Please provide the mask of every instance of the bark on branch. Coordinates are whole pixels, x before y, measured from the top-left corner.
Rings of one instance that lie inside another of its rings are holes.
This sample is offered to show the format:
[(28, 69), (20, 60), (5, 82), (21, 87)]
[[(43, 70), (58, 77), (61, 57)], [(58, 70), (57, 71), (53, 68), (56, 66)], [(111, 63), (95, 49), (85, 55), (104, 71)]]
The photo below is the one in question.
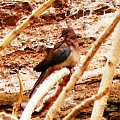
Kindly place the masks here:
[(52, 120), (54, 117), (58, 112), (64, 100), (67, 96), (69, 92), (80, 78), (83, 74), (90, 62), (90, 61), (93, 57), (101, 45), (105, 40), (114, 30), (114, 29), (119, 21), (120, 17), (120, 13), (119, 10), (116, 14), (116, 15), (112, 23), (108, 27), (101, 35), (96, 41), (93, 46), (89, 51), (87, 55), (85, 60), (82, 65), (78, 70), (73, 73), (70, 79), (70, 80), (66, 86), (58, 97), (56, 101), (55, 101), (53, 105), (48, 112), (45, 118), (45, 120)]
[(3, 40), (2, 44), (0, 46), (0, 51), (1, 51), (6, 47), (20, 34), (27, 26), (29, 24), (35, 19), (33, 18), (36, 18), (47, 9), (53, 4), (55, 0), (50, 0), (48, 1), (41, 6), (37, 8), (37, 9), (33, 11), (31, 15), (19, 26), (18, 26), (6, 36)]
[[(110, 88), (112, 84), (112, 82), (114, 75), (117, 63), (118, 63), (120, 50), (120, 19), (119, 17), (119, 22), (116, 28), (112, 37), (113, 42), (112, 43), (111, 53), (107, 61), (103, 75), (102, 79), (98, 93), (100, 93), (106, 89), (108, 87)], [(108, 94), (106, 95), (97, 101), (95, 101), (93, 110), (91, 118), (91, 120), (100, 120), (100, 119), (103, 115), (104, 110), (106, 103), (107, 105)], [(120, 17), (120, 13), (119, 11), (119, 15)]]
[(93, 96), (82, 101), (81, 104), (77, 105), (76, 106), (76, 107), (72, 109), (70, 113), (64, 118), (62, 119), (65, 120), (71, 120), (83, 109), (87, 107), (87, 105), (94, 103), (94, 101), (98, 100), (108, 93), (109, 92), (109, 88), (107, 88), (101, 93), (97, 93), (99, 94), (93, 95)]
[[(30, 100), (29, 101), (24, 111), (23, 110), (23, 114), (21, 116), (20, 120), (29, 120), (31, 117), (31, 115), (34, 110), (34, 109), (39, 101), (42, 100), (42, 99), (47, 93), (57, 82), (58, 81), (64, 77), (65, 76), (69, 74), (71, 72), (66, 68), (64, 68), (60, 70), (55, 72), (56, 73), (49, 75), (51, 76), (42, 83), (44, 84), (41, 84), (41, 85), (37, 90)], [(51, 81), (52, 79), (52, 83)]]

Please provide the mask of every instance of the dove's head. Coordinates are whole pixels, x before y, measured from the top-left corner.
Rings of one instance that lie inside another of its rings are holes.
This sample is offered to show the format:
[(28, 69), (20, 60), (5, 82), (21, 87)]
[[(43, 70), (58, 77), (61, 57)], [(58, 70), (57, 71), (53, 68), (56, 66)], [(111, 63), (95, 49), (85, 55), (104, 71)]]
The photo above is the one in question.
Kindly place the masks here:
[(67, 40), (73, 40), (77, 38), (77, 36), (73, 29), (74, 28), (69, 27), (67, 28), (63, 28), (61, 37), (64, 37), (66, 41)]

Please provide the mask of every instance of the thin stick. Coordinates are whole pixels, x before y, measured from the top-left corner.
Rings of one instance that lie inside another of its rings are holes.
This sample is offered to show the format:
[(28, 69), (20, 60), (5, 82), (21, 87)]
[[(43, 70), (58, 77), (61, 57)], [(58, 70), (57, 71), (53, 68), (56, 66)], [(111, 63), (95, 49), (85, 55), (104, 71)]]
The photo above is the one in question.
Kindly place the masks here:
[[(112, 37), (113, 42), (112, 43), (111, 54), (110, 54), (106, 64), (102, 79), (99, 90), (98, 89), (98, 93), (100, 93), (106, 89), (108, 87), (110, 88), (112, 84), (112, 82), (114, 75), (116, 67), (117, 64), (119, 60), (120, 46), (120, 20), (116, 28)], [(108, 95), (110, 94), (106, 94), (105, 96), (94, 103), (94, 106), (91, 118), (91, 120), (100, 120), (100, 119), (103, 115), (104, 110), (105, 106), (107, 103)]]
[(27, 26), (27, 25), (33, 21), (33, 19), (37, 18), (40, 14), (50, 7), (54, 2), (56, 0), (50, 0), (48, 1), (38, 8), (32, 12), (32, 14), (19, 26), (18, 26), (6, 36), (3, 40), (2, 44), (0, 46), (0, 51), (1, 51), (6, 47), (20, 34)]
[(108, 26), (108, 27), (101, 35), (96, 41), (94, 44), (94, 45), (89, 51), (87, 55), (85, 60), (80, 68), (81, 69), (79, 69), (73, 73), (70, 79), (70, 80), (66, 86), (58, 97), (56, 101), (55, 101), (53, 105), (48, 112), (45, 118), (45, 120), (52, 120), (55, 115), (56, 115), (60, 108), (60, 107), (62, 104), (64, 100), (67, 96), (70, 90), (74, 87), (76, 83), (80, 78), (83, 74), (90, 62), (90, 61), (93, 57), (101, 45), (105, 40), (114, 30), (114, 29), (119, 21), (120, 19), (120, 12), (119, 10), (116, 14), (115, 18), (110, 26)]
[(22, 116), (21, 116), (20, 120), (29, 120), (31, 117), (31, 115), (34, 110), (34, 109), (39, 101), (44, 97), (47, 93), (56, 83), (58, 81), (64, 77), (65, 76), (69, 74), (71, 72), (66, 68), (64, 68), (60, 70), (55, 72), (54, 74), (51, 74), (49, 78), (45, 80), (42, 84), (37, 90), (28, 103), (24, 111), (23, 112)]
[(23, 97), (23, 84), (21, 76), (18, 70), (17, 72), (17, 76), (19, 80), (20, 91), (17, 103), (16, 104), (13, 108), (12, 113), (12, 115), (16, 115), (17, 112), (22, 101)]
[(98, 100), (108, 93), (109, 92), (109, 88), (107, 88), (101, 93), (97, 93), (99, 94), (93, 95), (93, 96), (82, 101), (81, 103), (71, 110), (71, 112), (64, 118), (62, 119), (65, 120), (72, 120), (79, 112), (85, 108), (90, 104), (94, 103), (94, 101)]

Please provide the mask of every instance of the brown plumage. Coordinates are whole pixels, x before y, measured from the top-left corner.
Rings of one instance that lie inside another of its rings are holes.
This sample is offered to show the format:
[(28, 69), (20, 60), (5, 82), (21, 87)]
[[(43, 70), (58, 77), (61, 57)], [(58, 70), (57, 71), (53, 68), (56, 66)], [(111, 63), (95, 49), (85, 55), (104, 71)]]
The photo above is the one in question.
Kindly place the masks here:
[(35, 91), (38, 86), (43, 83), (44, 80), (52, 73), (56, 70), (58, 70), (64, 67), (72, 68), (73, 67), (79, 62), (79, 47), (77, 37), (73, 29), (69, 27), (70, 28), (65, 28), (63, 29), (61, 37), (64, 37), (64, 40), (59, 43), (55, 45), (54, 49), (50, 51), (50, 53), (46, 56), (44, 60), (39, 63), (34, 69), (35, 71), (40, 72), (41, 72), (41, 75), (40, 76), (33, 87), (33, 88), (30, 93), (30, 98), (31, 96)]

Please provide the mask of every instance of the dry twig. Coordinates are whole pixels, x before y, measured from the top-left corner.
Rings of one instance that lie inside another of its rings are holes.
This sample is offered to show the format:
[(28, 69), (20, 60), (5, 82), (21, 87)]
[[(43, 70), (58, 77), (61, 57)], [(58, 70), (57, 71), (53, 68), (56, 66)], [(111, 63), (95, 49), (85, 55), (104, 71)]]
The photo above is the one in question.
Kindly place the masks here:
[(72, 110), (65, 118), (62, 119), (64, 120), (72, 120), (80, 111), (86, 107), (87, 107), (87, 105), (94, 103), (94, 101), (98, 100), (108, 93), (109, 92), (109, 88), (106, 88), (102, 93), (98, 93), (98, 94), (91, 96), (93, 97), (88, 98), (81, 102), (82, 103), (78, 105), (74, 108)]
[(31, 15), (19, 26), (18, 26), (6, 36), (3, 40), (2, 44), (0, 46), (0, 51), (1, 51), (6, 47), (20, 34), (27, 26), (29, 24), (43, 12), (47, 9), (53, 4), (55, 0), (50, 0), (48, 1), (41, 6), (37, 8), (37, 9), (33, 11)]
[(70, 80), (66, 86), (58, 97), (56, 101), (55, 101), (53, 105), (48, 112), (45, 118), (45, 120), (52, 120), (59, 110), (64, 100), (67, 96), (69, 92), (73, 87), (75, 84), (80, 78), (83, 74), (87, 67), (90, 62), (90, 61), (93, 57), (101, 45), (105, 40), (114, 30), (114, 29), (119, 21), (120, 17), (119, 12), (117, 12), (115, 18), (110, 26), (108, 26), (108, 27), (95, 42), (93, 46), (89, 51), (87, 55), (85, 60), (82, 65), (78, 70), (73, 73), (70, 79)]
[(17, 112), (19, 108), (23, 98), (23, 85), (21, 76), (18, 70), (17, 72), (17, 76), (19, 80), (20, 91), (17, 103), (16, 104), (13, 108), (12, 113), (12, 115), (16, 115)]
[[(51, 88), (55, 85), (57, 81), (61, 80), (64, 76), (68, 75), (70, 72), (67, 68), (64, 68), (60, 70), (55, 72), (56, 73), (49, 75), (51, 76), (42, 83), (44, 84), (41, 84), (41, 85), (37, 90), (30, 100), (25, 109), (23, 112), (22, 116), (21, 116), (20, 120), (29, 120), (31, 117), (31, 115), (34, 110), (34, 109), (39, 101), (44, 97)], [(52, 83), (51, 81), (52, 79)]]
[[(106, 89), (108, 87), (110, 88), (112, 84), (112, 82), (114, 75), (117, 63), (118, 63), (120, 50), (120, 10), (119, 12), (119, 22), (116, 28), (112, 37), (113, 42), (112, 43), (111, 54), (110, 54), (106, 64), (102, 79), (98, 93), (100, 93)], [(106, 95), (102, 98), (95, 102), (91, 118), (91, 120), (100, 120), (100, 119), (103, 115), (104, 110), (106, 103), (107, 105), (108, 94)]]

